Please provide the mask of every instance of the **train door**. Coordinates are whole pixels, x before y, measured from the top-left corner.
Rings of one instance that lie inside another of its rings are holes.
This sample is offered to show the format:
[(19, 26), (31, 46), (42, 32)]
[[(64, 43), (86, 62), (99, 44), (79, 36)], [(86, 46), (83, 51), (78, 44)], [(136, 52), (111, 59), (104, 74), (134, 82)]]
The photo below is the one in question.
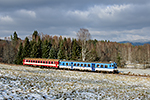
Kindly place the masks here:
[(71, 69), (73, 69), (73, 62), (71, 62)]
[(95, 65), (96, 64), (92, 63), (92, 71), (95, 71)]

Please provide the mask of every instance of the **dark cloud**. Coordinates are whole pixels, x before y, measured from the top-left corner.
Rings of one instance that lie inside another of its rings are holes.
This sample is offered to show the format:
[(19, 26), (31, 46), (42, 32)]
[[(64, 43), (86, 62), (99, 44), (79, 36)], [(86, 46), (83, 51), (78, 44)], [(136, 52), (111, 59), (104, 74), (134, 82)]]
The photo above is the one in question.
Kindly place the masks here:
[(93, 1), (85, 0), (73, 0), (75, 1), (67, 0), (12, 0), (4, 0), (0, 2), (0, 37), (4, 37), (9, 36), (15, 31), (17, 31), (20, 37), (24, 38), (24, 36), (31, 35), (34, 30), (38, 30), (39, 32), (43, 32), (44, 34), (68, 36), (75, 38), (76, 34), (80, 28), (88, 28), (91, 33), (92, 37), (98, 39), (98, 40), (102, 39), (115, 41), (137, 39), (148, 39), (150, 36), (149, 34), (150, 30), (150, 0), (115, 0), (111, 1), (105, 0), (91, 0)]

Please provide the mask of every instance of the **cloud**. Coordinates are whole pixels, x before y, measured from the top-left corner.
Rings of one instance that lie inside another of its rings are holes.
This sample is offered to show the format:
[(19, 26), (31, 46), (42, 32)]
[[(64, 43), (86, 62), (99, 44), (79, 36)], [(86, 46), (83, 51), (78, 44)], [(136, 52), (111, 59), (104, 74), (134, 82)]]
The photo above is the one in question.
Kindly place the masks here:
[[(79, 1), (79, 0), (74, 1), (62, 0), (44, 0), (46, 1), (38, 0), (27, 0), (23, 1), (19, 0), (5, 0), (0, 2), (0, 37), (9, 36), (12, 34), (14, 30), (18, 32), (19, 36), (23, 37), (24, 36), (32, 34), (34, 30), (38, 30), (39, 32), (43, 32), (44, 34), (55, 35), (59, 35), (66, 36), (75, 37), (75, 32), (78, 32), (80, 28), (86, 28), (90, 31), (93, 38), (99, 40), (104, 39), (116, 41), (123, 40), (143, 38), (149, 37), (150, 30), (148, 29), (150, 26), (150, 0), (115, 0), (111, 1), (103, 0), (94, 0), (90, 1), (84, 0)], [(13, 31), (9, 34), (8, 31)], [(7, 34), (3, 34), (6, 32), (7, 30)]]
[(104, 40), (119, 41), (128, 41), (137, 40), (141, 39), (150, 40), (149, 38), (150, 36), (149, 32), (150, 34), (150, 27), (144, 27), (146, 28), (138, 29), (127, 30), (123, 30), (113, 31), (114, 30), (106, 31), (90, 31), (91, 34), (94, 40), (94, 38), (97, 39)]
[(36, 13), (34, 11), (22, 9), (16, 12), (20, 17), (25, 17), (36, 18)]
[(0, 18), (0, 22), (5, 23), (9, 23), (13, 22), (13, 20), (10, 16), (6, 15), (8, 16), (1, 16)]

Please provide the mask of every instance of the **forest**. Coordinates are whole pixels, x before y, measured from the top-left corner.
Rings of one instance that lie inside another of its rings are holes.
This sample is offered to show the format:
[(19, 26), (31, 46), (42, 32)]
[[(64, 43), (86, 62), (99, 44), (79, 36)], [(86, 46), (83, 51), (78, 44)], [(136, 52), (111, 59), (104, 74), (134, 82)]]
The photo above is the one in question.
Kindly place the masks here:
[(76, 61), (80, 61), (101, 62), (108, 62), (112, 61), (117, 62), (117, 63), (119, 67), (123, 67), (126, 63), (126, 62), (137, 63), (141, 64), (144, 63), (148, 63), (150, 60), (150, 44), (146, 44), (138, 46), (134, 46), (130, 43), (122, 43), (112, 42), (108, 40), (95, 40), (97, 39), (92, 40), (89, 32), (88, 29), (81, 28), (77, 33), (77, 38), (68, 38), (60, 36), (51, 36), (46, 34), (38, 33), (38, 31), (34, 31), (31, 37), (26, 37), (25, 40), (21, 40), (18, 36), (17, 32), (15, 31), (13, 35), (11, 35), (11, 39), (7, 40), (0, 40), (0, 62), (2, 63), (17, 64), (22, 64), (23, 58), (42, 58), (55, 59), (59, 59)]

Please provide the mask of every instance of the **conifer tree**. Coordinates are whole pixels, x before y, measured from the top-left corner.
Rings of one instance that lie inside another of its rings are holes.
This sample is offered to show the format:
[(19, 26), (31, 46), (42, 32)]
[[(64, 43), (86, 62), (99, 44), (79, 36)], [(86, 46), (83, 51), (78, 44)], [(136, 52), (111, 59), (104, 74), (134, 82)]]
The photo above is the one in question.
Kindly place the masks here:
[(30, 57), (30, 49), (31, 51), (30, 44), (29, 40), (26, 36), (25, 40), (25, 44), (23, 50), (23, 57)]
[(42, 45), (42, 58), (48, 58), (51, 46), (51, 42), (49, 42), (46, 40), (45, 40)]
[(22, 64), (23, 58), (22, 52), (23, 50), (23, 46), (21, 41), (19, 48), (19, 49), (15, 63), (18, 64)]
[(17, 34), (16, 31), (15, 31), (12, 38), (12, 35), (11, 38), (14, 48), (15, 47), (18, 45), (19, 47), (19, 42), (18, 41), (19, 39)]
[(35, 40), (36, 40), (37, 36), (39, 36), (38, 32), (37, 31), (33, 31), (35, 32), (32, 34), (32, 39)]
[(65, 54), (64, 50), (63, 41), (61, 41), (60, 46), (58, 53), (58, 59), (65, 59)]
[(121, 61), (120, 52), (118, 52), (117, 55), (117, 64), (120, 68), (121, 64)]
[(72, 52), (72, 60), (79, 60), (80, 56), (81, 48), (80, 47), (77, 43), (76, 38), (74, 41), (73, 39)]
[(48, 59), (49, 58), (54, 59), (58, 58), (56, 56), (56, 52), (53, 46), (50, 50), (49, 55)]
[(37, 57), (40, 58), (42, 57), (42, 42), (40, 38), (41, 37), (38, 37), (37, 50)]
[(37, 58), (38, 56), (38, 52), (37, 43), (35, 41), (31, 41), (33, 42), (30, 44), (32, 44), (31, 48), (30, 57), (33, 58)]
[(64, 56), (65, 58), (63, 59), (69, 60), (71, 58), (69, 57), (70, 55), (69, 52), (70, 54), (69, 49), (72, 49), (70, 48), (69, 48), (69, 44), (66, 38), (66, 36), (63, 41), (63, 48)]
[(18, 40), (18, 36), (15, 30), (14, 35), (14, 40)]

